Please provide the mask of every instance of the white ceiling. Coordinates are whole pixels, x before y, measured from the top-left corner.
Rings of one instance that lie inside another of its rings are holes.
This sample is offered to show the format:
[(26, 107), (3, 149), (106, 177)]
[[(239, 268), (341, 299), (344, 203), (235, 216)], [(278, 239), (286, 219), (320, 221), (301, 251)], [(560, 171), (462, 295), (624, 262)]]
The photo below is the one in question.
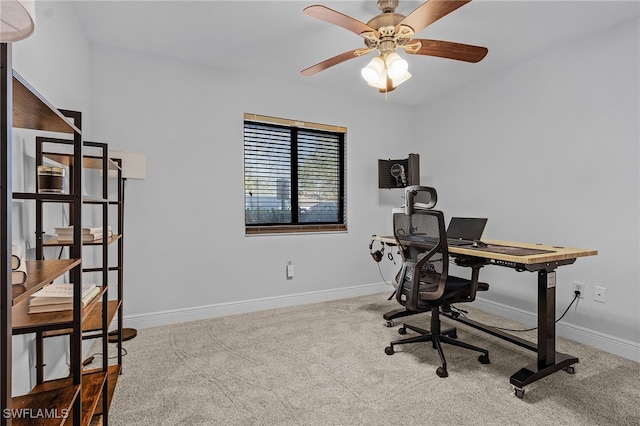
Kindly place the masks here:
[[(303, 14), (304, 7), (313, 4), (322, 4), (366, 23), (379, 12), (376, 0), (340, 1), (331, 0), (229, 1), (83, 1), (72, 1), (88, 38), (92, 42), (166, 56), (186, 62), (198, 63), (231, 70), (251, 78), (256, 75), (380, 99), (384, 96), (364, 82), (360, 75), (360, 69), (367, 64), (373, 54), (349, 60), (310, 77), (302, 77), (299, 71), (338, 54), (364, 45), (360, 37), (344, 29)], [(474, 0), (418, 33), (418, 37), (445, 40), (488, 47), (489, 52), (484, 60), (476, 64), (431, 57), (406, 55), (413, 77), (388, 95), (388, 101), (408, 105), (418, 105), (449, 90), (463, 86), (573, 40), (635, 18), (640, 14), (640, 3), (636, 0), (629, 1)], [(407, 15), (423, 2), (401, 0), (396, 13)]]

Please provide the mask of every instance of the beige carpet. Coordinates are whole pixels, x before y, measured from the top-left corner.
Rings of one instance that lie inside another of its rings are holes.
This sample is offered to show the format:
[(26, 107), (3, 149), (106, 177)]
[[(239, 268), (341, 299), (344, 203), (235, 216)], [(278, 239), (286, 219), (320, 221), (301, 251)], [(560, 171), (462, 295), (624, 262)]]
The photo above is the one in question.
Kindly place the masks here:
[[(492, 364), (483, 365), (478, 362), (476, 353), (449, 346), (445, 347), (450, 377), (441, 379), (434, 373), (440, 359), (429, 344), (398, 346), (393, 356), (383, 353), (389, 341), (401, 337), (395, 328), (385, 328), (382, 313), (398, 307), (395, 301), (386, 301), (386, 293), (316, 304), (271, 310), (141, 330), (136, 338), (124, 344), (128, 352), (110, 410), (110, 425), (448, 425), (640, 425), (640, 364), (561, 338), (557, 341), (557, 350), (580, 357), (574, 376), (561, 371), (528, 386), (524, 399), (517, 399), (509, 382), (509, 375), (535, 360), (534, 353), (461, 325), (458, 329), (458, 339), (488, 348)], [(519, 325), (473, 309), (466, 304), (470, 318), (494, 325), (515, 327)], [(407, 317), (407, 322), (428, 327), (428, 316)], [(524, 332), (523, 337), (534, 338), (535, 334)]]

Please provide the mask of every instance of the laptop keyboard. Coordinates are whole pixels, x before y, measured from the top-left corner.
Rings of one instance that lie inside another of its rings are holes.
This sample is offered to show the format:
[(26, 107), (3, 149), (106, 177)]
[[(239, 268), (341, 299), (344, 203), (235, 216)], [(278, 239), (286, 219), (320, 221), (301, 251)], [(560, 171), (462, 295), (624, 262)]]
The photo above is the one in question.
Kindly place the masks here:
[(473, 240), (469, 240), (453, 238), (447, 238), (447, 242), (449, 246), (462, 246), (473, 245)]

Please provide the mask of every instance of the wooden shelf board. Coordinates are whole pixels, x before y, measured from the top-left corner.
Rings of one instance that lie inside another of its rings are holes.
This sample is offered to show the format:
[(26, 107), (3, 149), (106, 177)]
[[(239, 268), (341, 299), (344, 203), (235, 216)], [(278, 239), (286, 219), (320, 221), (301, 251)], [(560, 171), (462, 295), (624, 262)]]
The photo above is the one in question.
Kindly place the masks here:
[[(110, 407), (112, 399), (117, 383), (121, 370), (121, 365), (115, 365), (108, 366), (108, 384), (107, 407)], [(102, 399), (100, 399), (94, 414), (96, 416), (103, 414), (102, 405)]]
[[(43, 246), (70, 246), (74, 244), (70, 242), (61, 242), (56, 239), (52, 239), (47, 241), (43, 243)], [(119, 234), (115, 234), (108, 238), (107, 244), (110, 244), (118, 240), (122, 236)], [(104, 241), (102, 239), (89, 242), (83, 242), (83, 245), (101, 245)]]
[[(99, 302), (98, 307), (92, 310), (92, 311), (83, 322), (83, 331), (89, 332), (101, 330), (102, 328), (102, 310), (103, 304)], [(122, 302), (118, 300), (109, 300), (107, 306), (107, 320), (108, 324), (111, 324)]]
[(81, 259), (63, 259), (59, 260), (38, 260), (26, 261), (27, 273), (27, 280), (24, 284), (12, 286), (12, 300), (14, 306), (23, 301), (25, 301), (34, 293), (45, 285), (51, 282), (81, 263)]
[[(98, 370), (91, 370), (93, 371), (83, 372), (82, 377), (81, 395), (82, 399), (82, 416), (81, 425), (89, 425), (101, 398), (103, 385), (107, 377), (105, 372)], [(69, 388), (72, 384), (72, 377), (46, 382), (35, 386), (32, 392), (52, 391)], [(68, 424), (73, 424), (73, 414), (71, 410)]]
[[(44, 152), (43, 156), (62, 165), (67, 166), (71, 166), (73, 163), (73, 154), (69, 153), (62, 153)], [(98, 156), (88, 155), (83, 155), (83, 168), (88, 169), (102, 170), (102, 157)], [(109, 170), (118, 170), (119, 166), (112, 160), (108, 158), (107, 165)]]
[(54, 107), (16, 72), (13, 70), (13, 127), (56, 132), (71, 134), (76, 133), (81, 134), (81, 132), (72, 122), (72, 120), (67, 118)]
[[(98, 302), (94, 308), (83, 318), (82, 327), (82, 332), (93, 332), (101, 330), (102, 326), (102, 302)], [(110, 300), (108, 303), (108, 324), (111, 324), (121, 304), (120, 300)], [(46, 332), (42, 335), (45, 337), (51, 337), (70, 334), (73, 332), (72, 328), (56, 330)]]
[(12, 195), (14, 200), (40, 200), (46, 202), (61, 202), (70, 203), (74, 202), (74, 197), (69, 194), (60, 194), (32, 193), (18, 192), (14, 192)]
[[(28, 314), (28, 300), (13, 306), (12, 312), (12, 324), (14, 334), (22, 334), (37, 331), (47, 331), (71, 328), (73, 327), (73, 310)], [(83, 309), (82, 316), (83, 320), (91, 315), (91, 314), (100, 303), (102, 293), (106, 291), (107, 287), (103, 287), (100, 294), (90, 301), (88, 305)]]
[(82, 199), (83, 204), (103, 204), (111, 202), (107, 199), (97, 198), (87, 197), (83, 197), (83, 201)]
[[(32, 392), (28, 394), (12, 398), (12, 410), (25, 410), (23, 413), (28, 414), (27, 410), (31, 410), (34, 415), (38, 413), (38, 410), (48, 410), (47, 412), (52, 413), (60, 417), (64, 417), (65, 413), (71, 415), (73, 403), (77, 397), (80, 386), (67, 385), (55, 388), (38, 390), (34, 388)], [(12, 425), (33, 425), (35, 420), (39, 420), (38, 425), (60, 425), (65, 422), (65, 418), (37, 419), (32, 419), (28, 418), (12, 418)]]

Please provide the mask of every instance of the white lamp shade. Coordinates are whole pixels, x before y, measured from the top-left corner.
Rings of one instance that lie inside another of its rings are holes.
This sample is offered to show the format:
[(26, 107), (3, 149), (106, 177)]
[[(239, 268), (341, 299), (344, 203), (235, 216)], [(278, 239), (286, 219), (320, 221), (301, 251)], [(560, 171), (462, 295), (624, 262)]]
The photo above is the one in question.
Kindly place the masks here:
[(385, 64), (381, 57), (374, 57), (369, 63), (368, 65), (361, 70), (361, 74), (366, 81), (371, 85), (375, 85), (383, 80), (383, 73), (386, 80)]
[(388, 55), (385, 59), (389, 77), (392, 79), (395, 79), (402, 76), (406, 74), (408, 70), (408, 62), (404, 59), (397, 53), (393, 52)]
[(0, 0), (0, 42), (15, 42), (26, 38), (32, 34), (35, 28), (35, 0)]
[(397, 77), (393, 78), (390, 77), (392, 81), (393, 85), (393, 87), (397, 87), (398, 86), (402, 83), (406, 81), (410, 78), (411, 78), (411, 74), (409, 72), (405, 71), (403, 74)]
[(122, 177), (129, 179), (146, 179), (147, 173), (147, 164), (146, 157), (143, 153), (113, 150), (109, 150), (109, 157), (119, 159), (121, 160)]
[(387, 86), (387, 71), (386, 69), (382, 69), (382, 71), (378, 80), (378, 81), (372, 82), (368, 82), (369, 86), (375, 87), (379, 89), (385, 90)]

